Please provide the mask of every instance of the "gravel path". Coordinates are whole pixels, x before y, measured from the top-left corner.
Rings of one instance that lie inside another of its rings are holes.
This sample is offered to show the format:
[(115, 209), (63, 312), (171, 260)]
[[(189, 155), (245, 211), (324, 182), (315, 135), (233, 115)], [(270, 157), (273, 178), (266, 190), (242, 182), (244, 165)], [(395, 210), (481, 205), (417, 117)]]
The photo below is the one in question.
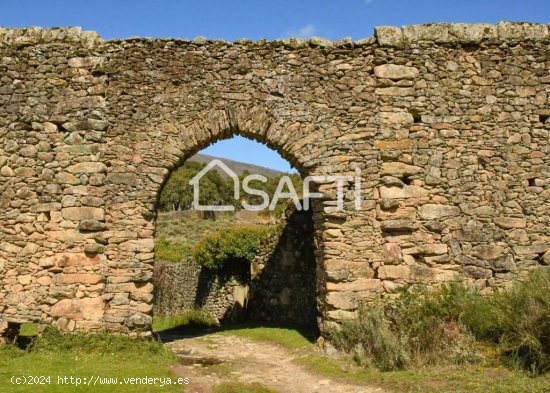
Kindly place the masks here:
[(282, 393), (383, 393), (383, 389), (359, 385), (337, 379), (332, 379), (315, 374), (302, 365), (297, 364), (294, 360), (306, 354), (305, 350), (293, 350), (285, 348), (277, 344), (224, 334), (212, 334), (198, 337), (178, 339), (166, 344), (181, 358), (181, 363), (173, 367), (173, 372), (179, 376), (190, 378), (191, 383), (186, 388), (186, 393), (209, 393), (215, 385), (226, 382), (238, 382), (247, 384), (258, 383)]

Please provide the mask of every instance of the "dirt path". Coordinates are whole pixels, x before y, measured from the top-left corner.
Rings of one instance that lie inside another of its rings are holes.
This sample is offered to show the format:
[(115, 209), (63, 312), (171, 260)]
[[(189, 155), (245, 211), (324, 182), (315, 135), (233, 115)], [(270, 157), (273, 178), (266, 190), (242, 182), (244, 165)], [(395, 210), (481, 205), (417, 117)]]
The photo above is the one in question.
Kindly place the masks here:
[(308, 370), (303, 366), (293, 361), (304, 354), (304, 350), (290, 350), (276, 344), (225, 334), (211, 334), (198, 337), (178, 339), (166, 344), (181, 358), (181, 364), (174, 366), (173, 370), (178, 376), (189, 377), (191, 382), (186, 388), (186, 393), (210, 393), (213, 387), (221, 383), (230, 382), (238, 382), (248, 384), (257, 383), (283, 393), (383, 393), (382, 389), (358, 385), (317, 375)]

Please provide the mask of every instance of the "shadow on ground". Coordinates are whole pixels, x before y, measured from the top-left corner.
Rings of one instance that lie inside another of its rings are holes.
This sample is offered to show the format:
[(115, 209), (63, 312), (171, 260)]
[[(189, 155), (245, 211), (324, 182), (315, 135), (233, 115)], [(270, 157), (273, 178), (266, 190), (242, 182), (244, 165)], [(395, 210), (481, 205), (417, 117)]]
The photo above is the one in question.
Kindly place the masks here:
[(288, 325), (275, 324), (257, 323), (249, 322), (245, 323), (219, 326), (207, 326), (196, 324), (191, 324), (183, 326), (177, 326), (173, 328), (154, 333), (154, 336), (165, 343), (171, 342), (183, 338), (195, 338), (217, 333), (236, 331), (242, 332), (248, 329), (252, 331), (263, 328), (268, 328), (287, 329), (290, 331), (295, 331), (312, 344), (315, 343), (320, 334), (316, 328), (307, 328)]

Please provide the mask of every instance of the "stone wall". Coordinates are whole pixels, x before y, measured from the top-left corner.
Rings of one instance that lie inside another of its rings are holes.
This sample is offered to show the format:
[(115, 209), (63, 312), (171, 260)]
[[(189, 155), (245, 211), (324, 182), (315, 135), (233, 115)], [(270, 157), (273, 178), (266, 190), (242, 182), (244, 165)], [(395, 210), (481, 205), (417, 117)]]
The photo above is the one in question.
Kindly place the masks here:
[(247, 313), (250, 320), (262, 323), (271, 323), (301, 327), (314, 331), (317, 324), (317, 310), (316, 265), (313, 224), (311, 211), (293, 211), (286, 220), (286, 225), (282, 226), (279, 232), (272, 236), (260, 250), (252, 263), (249, 297), (247, 307)]
[(221, 323), (235, 322), (244, 320), (244, 310), (246, 306), (249, 284), (249, 276), (243, 277), (235, 275), (220, 275), (213, 271), (204, 269), (191, 258), (179, 263), (156, 261), (153, 280), (155, 285), (154, 300), (154, 314), (177, 315), (200, 308), (206, 311)]
[(153, 282), (155, 287), (154, 292), (154, 313), (164, 315), (176, 315), (196, 309), (196, 304), (195, 304), (200, 272), (200, 266), (196, 264), (192, 258), (177, 263), (162, 261), (156, 261), (154, 267)]
[(297, 167), (303, 175), (348, 175), (360, 168), (363, 190), (360, 211), (353, 210), (352, 185), (346, 189), (346, 208), (342, 213), (329, 201), (335, 194), (335, 185), (319, 184), (327, 200), (317, 205), (314, 212), (318, 302), (321, 324), (353, 315), (357, 303), (377, 293), (393, 294), (402, 284), (421, 282), (433, 284), (461, 276), (485, 291), (490, 291), (549, 261), (550, 177), (549, 164), (550, 70), (548, 25), (502, 22), (497, 25), (443, 24), (377, 28), (374, 37), (358, 40), (289, 39), (269, 42), (156, 39), (101, 40), (96, 34), (75, 29), (0, 29), (0, 326), (28, 321), (60, 326), (69, 330), (105, 329), (126, 332), (149, 329), (152, 309), (155, 209), (158, 193), (167, 177), (181, 162), (212, 142), (238, 134), (266, 143)]

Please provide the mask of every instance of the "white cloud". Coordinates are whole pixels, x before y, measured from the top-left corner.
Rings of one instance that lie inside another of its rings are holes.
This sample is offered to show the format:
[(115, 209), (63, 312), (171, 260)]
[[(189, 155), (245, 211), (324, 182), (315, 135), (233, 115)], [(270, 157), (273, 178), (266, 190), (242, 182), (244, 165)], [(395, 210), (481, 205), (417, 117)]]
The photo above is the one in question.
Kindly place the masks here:
[(310, 38), (314, 35), (316, 31), (316, 27), (312, 24), (308, 24), (308, 25), (302, 27), (297, 30), (292, 30), (288, 31), (285, 35), (288, 37), (293, 38)]
[(308, 38), (312, 36), (315, 33), (316, 29), (314, 25), (310, 24), (299, 29), (298, 32), (298, 36), (302, 38)]

